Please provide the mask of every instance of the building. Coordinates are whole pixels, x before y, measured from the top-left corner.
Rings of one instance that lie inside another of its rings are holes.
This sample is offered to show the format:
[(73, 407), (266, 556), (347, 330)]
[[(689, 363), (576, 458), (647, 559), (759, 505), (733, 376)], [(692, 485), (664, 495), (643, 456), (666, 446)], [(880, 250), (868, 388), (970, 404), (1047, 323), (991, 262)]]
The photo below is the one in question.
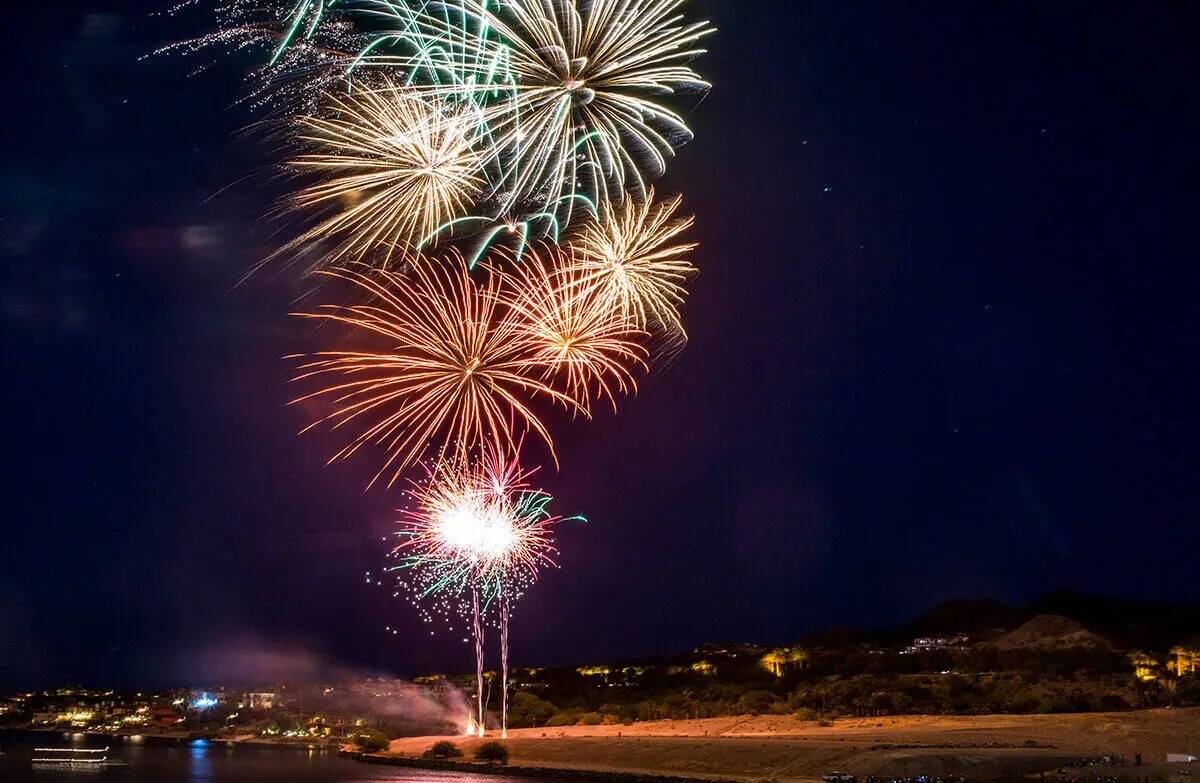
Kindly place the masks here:
[(951, 650), (964, 648), (969, 643), (969, 637), (963, 633), (949, 637), (942, 636), (932, 637), (916, 637), (909, 646), (901, 650), (901, 654), (915, 654), (940, 650)]
[(250, 710), (269, 710), (274, 708), (278, 701), (277, 693), (272, 692), (250, 692), (245, 694), (244, 702)]

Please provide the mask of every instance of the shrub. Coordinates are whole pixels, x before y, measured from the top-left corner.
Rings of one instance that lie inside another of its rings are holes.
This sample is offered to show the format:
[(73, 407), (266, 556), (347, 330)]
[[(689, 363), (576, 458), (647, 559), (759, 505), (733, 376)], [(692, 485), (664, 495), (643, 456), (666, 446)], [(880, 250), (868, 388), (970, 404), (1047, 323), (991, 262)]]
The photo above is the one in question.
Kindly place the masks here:
[(452, 758), (459, 758), (464, 755), (461, 749), (452, 742), (444, 740), (436, 743), (427, 750), (423, 755), (427, 758), (441, 758), (445, 759)]
[(481, 744), (475, 753), (475, 759), (490, 763), (507, 764), (509, 757), (509, 752), (506, 746), (500, 742), (492, 741)]
[(376, 729), (364, 729), (354, 737), (354, 741), (357, 747), (366, 752), (379, 752), (387, 750), (390, 746), (390, 742), (388, 736), (382, 732)]
[(578, 725), (589, 726), (593, 726), (600, 725), (603, 721), (604, 718), (602, 714), (598, 712), (588, 712), (579, 716), (578, 721)]
[(551, 716), (546, 722), (546, 727), (558, 727), (575, 725), (578, 721), (582, 712), (580, 709), (571, 708), (560, 711)]

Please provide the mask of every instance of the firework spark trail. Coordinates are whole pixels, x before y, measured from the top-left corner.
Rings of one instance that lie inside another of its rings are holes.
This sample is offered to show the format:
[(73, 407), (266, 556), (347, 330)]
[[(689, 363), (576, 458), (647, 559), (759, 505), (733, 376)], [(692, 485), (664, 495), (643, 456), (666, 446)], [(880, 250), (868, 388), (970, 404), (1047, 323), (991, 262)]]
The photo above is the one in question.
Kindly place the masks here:
[(346, 459), (368, 443), (380, 444), (388, 455), (371, 485), (387, 472), (389, 486), (437, 439), (442, 453), (468, 454), (481, 445), (513, 453), (517, 442), (513, 432), (536, 431), (557, 463), (550, 431), (532, 408), (538, 399), (562, 404), (578, 414), (589, 415), (585, 402), (552, 387), (535, 359), (541, 349), (525, 329), (519, 312), (503, 302), (498, 275), (478, 285), (468, 275), (460, 258), (445, 265), (429, 259), (416, 259), (408, 275), (386, 272), (369, 275), (349, 270), (336, 270), (325, 273), (359, 287), (374, 303), (351, 306), (329, 305), (299, 316), (346, 324), (360, 337), (376, 337), (382, 346), (377, 350), (329, 351), (301, 357), (296, 382), (322, 381), (328, 384), (293, 401), (324, 400), (334, 407), (306, 430), (326, 422), (335, 431), (347, 428), (355, 430), (348, 443), (330, 461)]
[[(678, 11), (684, 0), (595, 0), (585, 5), (579, 0), (520, 0), (499, 4), (484, 0), (448, 0), (424, 3), (418, 10), (390, 0), (379, 0), (376, 13), (397, 25), (375, 39), (366, 61), (393, 65), (411, 74), (417, 94), (451, 102), (466, 100), (483, 109), (504, 173), (494, 187), (520, 198), (537, 197), (548, 206), (574, 190), (582, 177), (590, 178), (594, 202), (619, 201), (625, 189), (644, 194), (647, 179), (661, 175), (674, 148), (693, 137), (682, 115), (659, 99), (689, 89), (703, 94), (709, 86), (687, 63), (705, 52), (697, 44), (713, 31), (707, 22), (685, 23)], [(410, 52), (387, 52), (400, 41), (408, 44)]]
[(509, 597), (506, 591), (499, 598), (501, 659), (502, 679), (501, 737), (507, 739), (508, 682), (508, 675), (509, 665), (508, 661), (509, 643), (508, 637), (509, 621)]
[[(215, 23), (213, 30), (205, 35), (164, 45), (149, 55), (177, 54), (195, 56), (212, 51), (261, 53), (261, 64), (247, 73), (248, 92), (241, 100), (257, 108), (268, 107), (281, 114), (315, 110), (326, 92), (347, 84), (349, 70), (355, 61), (355, 53), (369, 44), (369, 38), (355, 28), (351, 4), (342, 0), (277, 0), (265, 3), (260, 0), (183, 0), (163, 13), (176, 16), (188, 10), (207, 6)], [(198, 66), (203, 71), (211, 62)]]
[(485, 729), (485, 709), (483, 695), (483, 659), (484, 639), (481, 620), (479, 589), (478, 585), (471, 588), (472, 602), (473, 624), (476, 658), (476, 673), (477, 729), (479, 736), (483, 736)]

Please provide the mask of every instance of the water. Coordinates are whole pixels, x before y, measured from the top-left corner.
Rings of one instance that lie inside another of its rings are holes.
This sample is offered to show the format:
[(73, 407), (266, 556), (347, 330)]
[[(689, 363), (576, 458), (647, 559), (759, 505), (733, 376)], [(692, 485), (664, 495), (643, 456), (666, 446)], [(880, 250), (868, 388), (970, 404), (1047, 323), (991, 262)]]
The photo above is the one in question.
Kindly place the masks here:
[[(149, 739), (140, 742), (78, 735), (10, 733), (0, 731), (0, 783), (108, 783), (297, 783), (312, 781), (319, 783), (367, 783), (373, 781), (390, 781), (396, 783), (519, 783), (517, 778), (429, 771), (366, 764), (338, 757), (334, 751), (315, 749), (236, 747), (222, 743), (176, 742)], [(35, 747), (66, 747), (109, 748), (108, 760), (123, 762), (118, 765), (81, 769), (33, 767), (30, 761)]]

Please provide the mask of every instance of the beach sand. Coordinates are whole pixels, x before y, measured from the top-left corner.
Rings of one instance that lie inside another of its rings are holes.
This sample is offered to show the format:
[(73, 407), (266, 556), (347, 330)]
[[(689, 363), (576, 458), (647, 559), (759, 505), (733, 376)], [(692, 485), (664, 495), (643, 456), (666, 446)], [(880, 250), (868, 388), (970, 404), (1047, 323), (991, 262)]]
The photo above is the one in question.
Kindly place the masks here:
[[(622, 725), (512, 730), (507, 742), (513, 764), (602, 772), (628, 772), (742, 780), (814, 780), (830, 770), (844, 770), (860, 776), (961, 775), (972, 780), (1008, 779), (1053, 769), (1074, 758), (1124, 754), (1132, 765), (1133, 754), (1140, 752), (1148, 765), (1141, 775), (1176, 773), (1180, 765), (1165, 766), (1167, 752), (1200, 755), (1200, 709), (1064, 715), (928, 716), (840, 719), (825, 727), (788, 716), (769, 716), (650, 722)], [(469, 757), (480, 739), (424, 737), (394, 740), (390, 752), (417, 757), (439, 739), (453, 739)], [(1200, 765), (1191, 765), (1195, 781), (1200, 779)], [(486, 739), (500, 739), (497, 731)]]

